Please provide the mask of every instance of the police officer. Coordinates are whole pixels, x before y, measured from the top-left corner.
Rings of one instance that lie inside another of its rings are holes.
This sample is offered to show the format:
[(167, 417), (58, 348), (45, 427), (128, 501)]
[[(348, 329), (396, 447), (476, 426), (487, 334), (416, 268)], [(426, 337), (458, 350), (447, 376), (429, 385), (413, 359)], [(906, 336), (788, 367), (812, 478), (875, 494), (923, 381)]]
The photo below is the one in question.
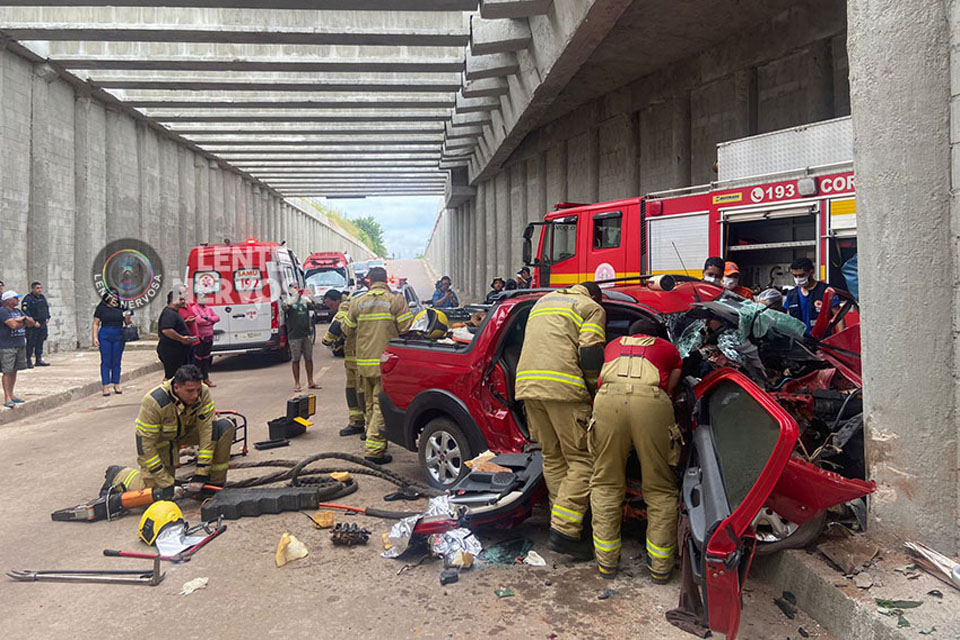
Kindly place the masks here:
[(615, 578), (620, 555), (622, 502), (625, 494), (625, 469), (631, 448), (635, 448), (640, 462), (642, 491), (647, 507), (647, 529), (646, 538), (647, 564), (652, 580), (659, 585), (668, 582), (673, 567), (677, 534), (678, 492), (672, 466), (678, 465), (682, 441), (675, 420), (671, 396), (681, 377), (681, 360), (677, 349), (663, 337), (663, 326), (651, 319), (642, 319), (633, 323), (629, 330), (630, 336), (613, 341), (607, 346), (594, 408), (589, 447), (597, 458), (590, 483), (594, 548), (599, 574), (606, 578)]
[(410, 328), (413, 317), (403, 296), (391, 291), (387, 283), (387, 271), (381, 267), (374, 267), (366, 274), (370, 284), (368, 292), (354, 302), (342, 321), (343, 333), (347, 339), (355, 337), (356, 343), (357, 367), (362, 392), (365, 398), (365, 459), (378, 464), (386, 464), (393, 460), (387, 452), (387, 441), (382, 431), (384, 423), (378, 400), (381, 386), (380, 369), (380, 359), (389, 341)]
[(27, 358), (27, 367), (31, 369), (35, 366), (50, 366), (42, 357), (44, 343), (48, 336), (48, 325), (51, 315), (48, 302), (43, 293), (43, 284), (37, 281), (32, 283), (30, 293), (24, 296), (20, 307), (24, 313), (35, 320), (35, 326), (26, 328)]
[(172, 497), (180, 445), (196, 445), (198, 450), (196, 472), (190, 482), (222, 486), (225, 482), (235, 428), (231, 420), (215, 420), (215, 405), (208, 387), (202, 384), (202, 374), (195, 365), (184, 365), (177, 369), (173, 378), (165, 381), (144, 396), (136, 423), (136, 438), (140, 476), (128, 478), (130, 484), (125, 484), (125, 489), (154, 488), (169, 489), (167, 498)]
[(343, 330), (343, 322), (349, 312), (353, 302), (353, 298), (334, 289), (330, 289), (324, 296), (324, 302), (335, 314), (328, 329), (322, 340), (322, 344), (334, 350), (343, 349), (346, 380), (345, 392), (348, 409), (349, 419), (348, 425), (339, 431), (340, 436), (347, 436), (365, 433), (364, 398), (362, 391), (358, 391), (359, 383), (357, 367), (356, 344), (356, 336), (345, 337)]
[(551, 549), (587, 560), (592, 556), (590, 548), (580, 542), (581, 531), (589, 500), (589, 482), (593, 467), (593, 458), (587, 448), (587, 428), (598, 374), (603, 361), (606, 315), (600, 304), (602, 293), (596, 282), (585, 283), (544, 295), (531, 309), (517, 370), (516, 397), (524, 401), (529, 429), (542, 448), (544, 475), (551, 502), (551, 522), (548, 543)]

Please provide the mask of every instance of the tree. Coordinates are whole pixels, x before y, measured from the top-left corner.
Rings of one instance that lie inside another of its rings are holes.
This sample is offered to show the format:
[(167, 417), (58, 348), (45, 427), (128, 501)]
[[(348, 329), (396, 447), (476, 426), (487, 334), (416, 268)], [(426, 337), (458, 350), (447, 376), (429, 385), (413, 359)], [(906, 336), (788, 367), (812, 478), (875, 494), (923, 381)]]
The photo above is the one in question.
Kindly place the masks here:
[(372, 216), (366, 216), (351, 220), (358, 226), (365, 236), (369, 247), (379, 256), (384, 256), (388, 253), (383, 240), (383, 229), (380, 223)]

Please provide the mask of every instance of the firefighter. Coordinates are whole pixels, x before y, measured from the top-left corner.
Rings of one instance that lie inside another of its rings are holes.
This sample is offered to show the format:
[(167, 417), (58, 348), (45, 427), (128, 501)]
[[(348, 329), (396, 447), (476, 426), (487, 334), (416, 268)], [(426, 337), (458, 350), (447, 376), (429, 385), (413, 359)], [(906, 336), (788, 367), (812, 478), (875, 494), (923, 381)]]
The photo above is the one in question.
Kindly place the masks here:
[(351, 306), (342, 323), (344, 336), (348, 339), (355, 338), (356, 342), (357, 366), (362, 392), (365, 398), (365, 459), (378, 464), (387, 464), (393, 460), (387, 452), (387, 440), (382, 431), (384, 423), (378, 400), (380, 391), (380, 359), (389, 340), (408, 330), (412, 323), (413, 315), (402, 295), (392, 292), (387, 284), (387, 271), (381, 267), (374, 267), (368, 272), (369, 290)]
[(196, 445), (198, 450), (196, 472), (189, 482), (224, 486), (235, 428), (231, 420), (215, 420), (215, 405), (208, 387), (202, 384), (202, 374), (195, 365), (183, 365), (177, 369), (173, 378), (165, 381), (144, 396), (136, 423), (136, 440), (140, 475), (127, 479), (132, 483), (125, 488), (132, 489), (158, 487), (165, 490), (163, 497), (167, 499), (173, 496), (176, 469), (179, 459), (179, 450), (182, 445)]
[(754, 296), (753, 292), (748, 288), (740, 285), (740, 280), (741, 276), (739, 268), (737, 264), (728, 260), (724, 266), (724, 276), (722, 282), (722, 286), (726, 289), (731, 291), (744, 298), (752, 300)]
[(345, 390), (349, 419), (348, 425), (339, 431), (340, 436), (348, 436), (361, 434), (365, 433), (365, 399), (362, 389), (358, 390), (359, 386), (356, 351), (356, 335), (345, 336), (343, 330), (343, 323), (355, 299), (336, 290), (329, 290), (324, 297), (324, 302), (331, 310), (335, 311), (335, 315), (327, 332), (322, 339), (322, 344), (333, 349), (342, 346), (344, 357), (344, 365), (346, 376), (346, 385)]
[(589, 546), (581, 543), (581, 531), (589, 500), (589, 483), (594, 461), (587, 448), (587, 428), (598, 375), (603, 361), (606, 315), (600, 304), (602, 293), (596, 282), (585, 283), (544, 295), (531, 309), (517, 369), (516, 398), (524, 401), (530, 433), (542, 446), (544, 475), (551, 503), (551, 520), (548, 544), (555, 551), (584, 559), (593, 556)]
[(664, 338), (663, 326), (650, 318), (633, 322), (628, 332), (630, 336), (613, 341), (607, 346), (595, 401), (589, 445), (596, 461), (590, 484), (594, 549), (599, 575), (611, 579), (616, 576), (620, 554), (622, 504), (625, 494), (625, 472), (630, 449), (635, 447), (640, 464), (642, 492), (647, 508), (646, 552), (651, 579), (658, 584), (666, 584), (673, 569), (677, 538), (678, 494), (673, 468), (678, 464), (683, 441), (675, 420), (671, 397), (681, 377), (681, 358), (676, 348)]

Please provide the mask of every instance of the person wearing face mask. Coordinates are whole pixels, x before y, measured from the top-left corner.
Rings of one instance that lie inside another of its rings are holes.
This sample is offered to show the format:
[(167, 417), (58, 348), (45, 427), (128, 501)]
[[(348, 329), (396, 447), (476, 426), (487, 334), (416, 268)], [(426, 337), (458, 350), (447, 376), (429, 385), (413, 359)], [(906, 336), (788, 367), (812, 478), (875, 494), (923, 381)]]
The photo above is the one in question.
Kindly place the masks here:
[(732, 261), (727, 261), (724, 266), (724, 275), (722, 281), (722, 286), (726, 289), (744, 298), (752, 300), (754, 297), (753, 291), (746, 287), (740, 286), (740, 273), (738, 265)]
[[(828, 286), (814, 277), (814, 266), (810, 258), (800, 258), (792, 263), (790, 268), (796, 287), (787, 293), (784, 302), (784, 307), (789, 314), (805, 323), (808, 334), (816, 322), (822, 307), (823, 298)], [(834, 306), (840, 302), (834, 297)]]
[(703, 267), (702, 278), (705, 281), (719, 286), (724, 272), (724, 262), (722, 258), (715, 256), (707, 257)]

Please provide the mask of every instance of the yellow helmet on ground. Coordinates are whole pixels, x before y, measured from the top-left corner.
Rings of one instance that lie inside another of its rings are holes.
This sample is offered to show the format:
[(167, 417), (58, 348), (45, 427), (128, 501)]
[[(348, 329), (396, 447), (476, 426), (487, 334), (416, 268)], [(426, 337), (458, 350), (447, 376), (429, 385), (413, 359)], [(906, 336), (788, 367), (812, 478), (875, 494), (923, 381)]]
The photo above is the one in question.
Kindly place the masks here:
[(139, 525), (139, 538), (149, 545), (153, 545), (161, 531), (166, 525), (184, 520), (179, 506), (171, 501), (156, 501), (142, 515)]
[(445, 337), (450, 328), (448, 318), (444, 312), (431, 308), (427, 308), (417, 314), (411, 326), (410, 331), (420, 333), (425, 337), (429, 339), (436, 340)]

